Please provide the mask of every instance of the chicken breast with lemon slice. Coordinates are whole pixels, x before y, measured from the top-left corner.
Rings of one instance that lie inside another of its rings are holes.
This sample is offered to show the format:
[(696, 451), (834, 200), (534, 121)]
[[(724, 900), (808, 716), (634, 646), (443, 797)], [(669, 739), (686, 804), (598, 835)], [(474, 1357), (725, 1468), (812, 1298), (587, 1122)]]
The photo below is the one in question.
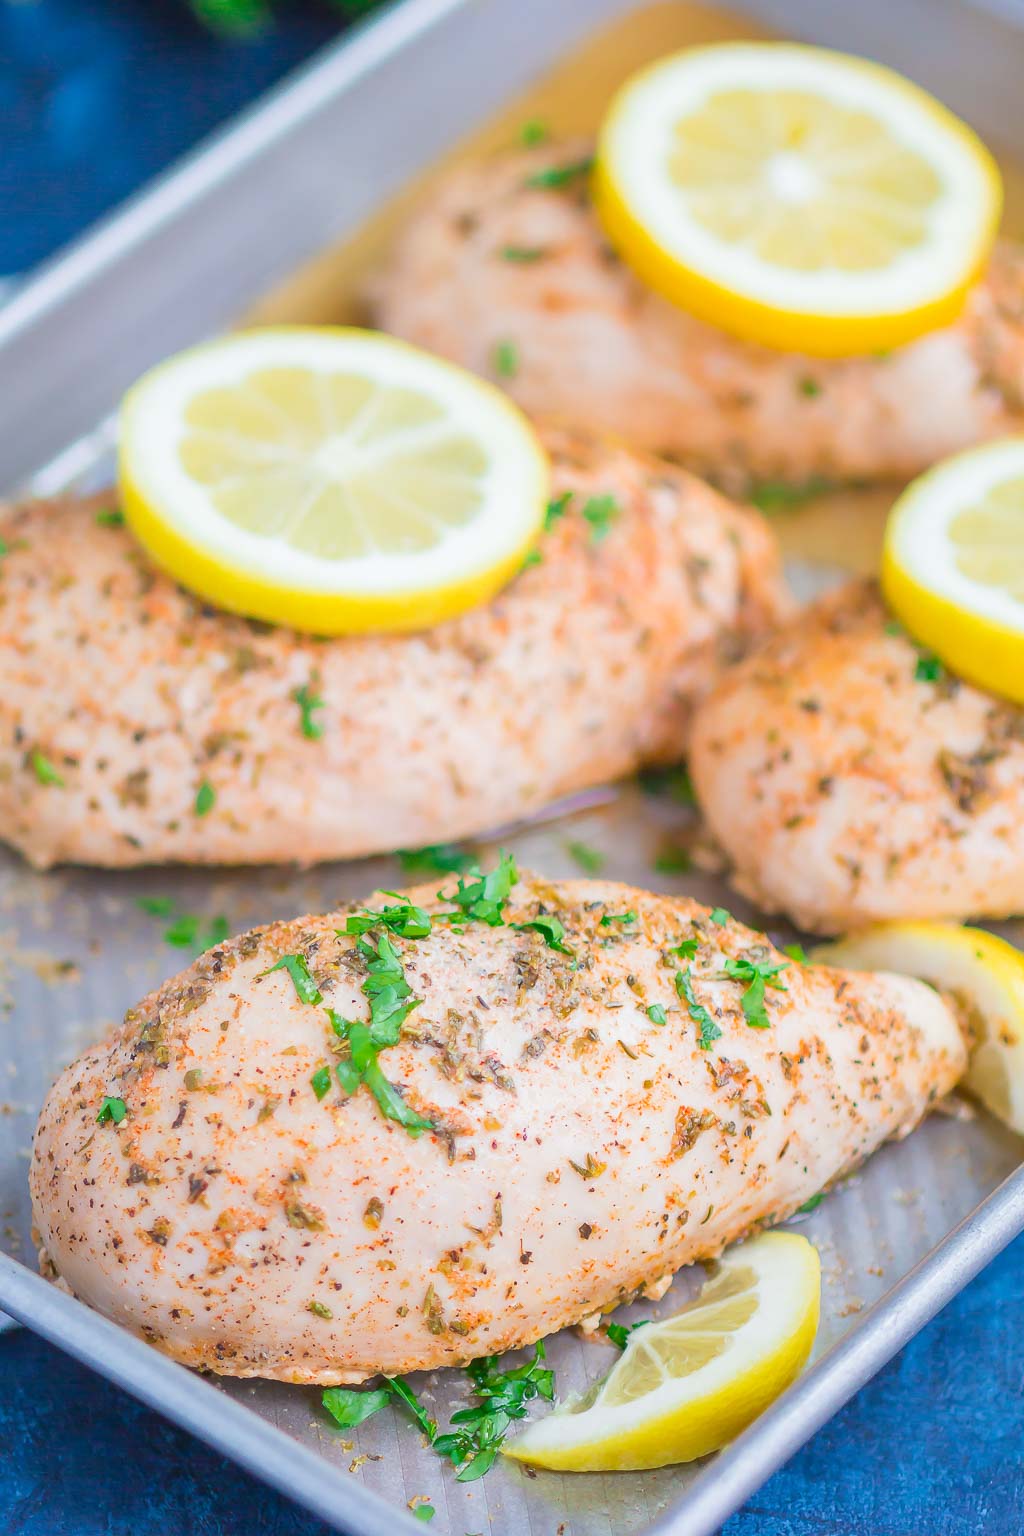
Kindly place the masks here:
[(154, 568), (124, 528), (110, 525), (109, 502), (36, 502), (0, 514), (0, 739), (0, 834), (39, 868), (63, 861), (119, 866), (171, 861), (237, 863), (345, 858), (470, 835), (531, 814), (557, 797), (629, 772), (642, 763), (678, 756), (692, 706), (721, 666), (788, 610), (775, 542), (764, 524), (673, 467), (580, 437), (551, 434), (556, 502), (536, 560), (490, 603), (426, 632), (319, 640), (212, 611)]
[[(618, 434), (639, 447), (667, 454), (734, 488), (772, 478), (789, 482), (905, 479), (960, 447), (1024, 428), (1024, 256), (1010, 244), (998, 248), (958, 322), (884, 356), (831, 360), (784, 353), (741, 342), (685, 313), (643, 286), (609, 248), (589, 204), (585, 170), (590, 146), (576, 142), (508, 153), (452, 170), (404, 229), (373, 296), (374, 316), (383, 327), (501, 382), (525, 409)], [(555, 171), (555, 185), (531, 186), (529, 178)]]
[(790, 623), (733, 672), (701, 707), (692, 730), (690, 770), (709, 827), (733, 864), (735, 885), (767, 912), (786, 912), (800, 927), (829, 934), (886, 919), (1013, 915), (1024, 911), (1024, 711), (957, 679), (891, 621), (873, 583), (857, 582), (825, 597)]
[(757, 1224), (783, 1218), (889, 1138), (907, 1133), (962, 1074), (966, 1056), (956, 1019), (936, 991), (912, 979), (790, 964), (763, 936), (694, 903), (605, 882), (518, 879), (509, 865), (438, 900), (434, 885), (373, 900), (390, 908), (379, 921), (349, 909), (260, 929), (216, 948), (129, 1012), (117, 1033), (67, 1068), (49, 1094), (36, 1132), (31, 1173), (33, 1208), (47, 1267), (79, 1296), (187, 1364), (235, 1375), (332, 1384), (448, 1364), (519, 1346), (664, 1282), (679, 1266), (714, 1255)]

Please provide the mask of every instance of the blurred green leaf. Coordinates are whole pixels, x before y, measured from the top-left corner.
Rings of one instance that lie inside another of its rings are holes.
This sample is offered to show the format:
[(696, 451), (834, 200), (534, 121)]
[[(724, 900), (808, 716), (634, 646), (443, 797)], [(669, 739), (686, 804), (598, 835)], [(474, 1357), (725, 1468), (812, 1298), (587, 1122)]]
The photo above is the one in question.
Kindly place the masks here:
[[(275, 0), (189, 0), (192, 11), (202, 23), (212, 31), (224, 37), (245, 38), (257, 35), (271, 25), (276, 11), (282, 8), (282, 3), (275, 4)], [(354, 20), (377, 8), (383, 0), (323, 0), (328, 8), (336, 12), (344, 20)]]
[(269, 24), (271, 17), (271, 7), (267, 0), (190, 0), (193, 11), (204, 25), (221, 35), (239, 37), (252, 35), (262, 30)]

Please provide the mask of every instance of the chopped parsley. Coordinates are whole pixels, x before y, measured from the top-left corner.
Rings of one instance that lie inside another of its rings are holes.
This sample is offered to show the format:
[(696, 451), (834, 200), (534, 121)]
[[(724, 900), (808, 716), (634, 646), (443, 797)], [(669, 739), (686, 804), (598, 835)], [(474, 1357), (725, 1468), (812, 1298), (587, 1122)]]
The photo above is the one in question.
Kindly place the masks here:
[(810, 963), (809, 957), (803, 945), (798, 942), (784, 946), (783, 951), (790, 959), (802, 965)]
[(124, 525), (125, 520), (123, 512), (119, 509), (100, 509), (95, 515), (96, 525), (110, 527), (119, 527)]
[(213, 808), (216, 801), (216, 791), (208, 780), (203, 780), (196, 793), (194, 804), (194, 811), (197, 817), (205, 817)]
[(501, 248), (501, 258), (509, 263), (528, 265), (544, 259), (548, 253), (546, 247), (507, 245)]
[(570, 955), (574, 952), (564, 942), (566, 930), (560, 920), (554, 915), (542, 915), (532, 920), (512, 925), (518, 931), (535, 931), (541, 934), (547, 946), (562, 953)]
[(620, 913), (605, 913), (600, 920), (600, 926), (608, 927), (614, 924), (632, 924), (638, 921), (637, 913), (631, 909)]
[(674, 875), (689, 872), (692, 867), (692, 858), (686, 850), (673, 845), (666, 845), (657, 854), (654, 861), (654, 870), (658, 873), (669, 875)]
[(616, 520), (621, 514), (621, 507), (614, 496), (609, 494), (589, 498), (582, 509), (582, 516), (589, 523), (591, 530), (591, 542), (596, 545), (608, 537)]
[(464, 872), (478, 865), (473, 854), (452, 843), (426, 846), (415, 850), (398, 850), (397, 856), (405, 873), (441, 873)]
[(695, 956), (700, 946), (700, 941), (696, 936), (682, 940), (670, 949), (670, 953), (684, 960), (690, 960)]
[(822, 386), (818, 380), (810, 376), (802, 376), (798, 382), (798, 392), (803, 396), (807, 398), (814, 398), (818, 396), (822, 393)]
[(37, 749), (33, 749), (30, 755), (30, 762), (39, 783), (45, 786), (65, 787), (65, 781), (53, 763)]
[(625, 1325), (611, 1322), (606, 1325), (605, 1330), (607, 1338), (621, 1350), (625, 1350), (630, 1336), (635, 1331), (649, 1324), (649, 1320), (644, 1319), (631, 1325)]
[[(543, 531), (549, 533), (560, 519), (565, 516), (573, 498), (572, 491), (567, 491), (548, 501), (544, 514)], [(522, 569), (543, 563), (543, 555), (540, 549), (535, 547), (527, 555), (523, 563)]]
[(322, 1066), (311, 1076), (310, 1082), (317, 1099), (322, 1100), (330, 1089), (331, 1075), (328, 1067)]
[(733, 979), (748, 982), (741, 999), (741, 1006), (748, 1025), (755, 1028), (769, 1028), (771, 1022), (765, 1009), (765, 990), (767, 986), (785, 991), (785, 985), (777, 979), (780, 972), (787, 968), (786, 963), (773, 965), (763, 962), (754, 962), (747, 958), (735, 959), (729, 957), (724, 961), (723, 974)]
[[(402, 1023), (418, 1004), (419, 1000), (412, 998), (411, 988), (405, 977), (400, 958), (386, 932), (358, 937), (357, 948), (366, 963), (366, 978), (361, 989), (370, 1006), (369, 1036), (374, 1047), (392, 1046), (399, 1041)], [(334, 1010), (327, 1011), (335, 1032), (346, 1038)], [(345, 1028), (350, 1030), (353, 1026), (345, 1024)]]
[(522, 144), (527, 147), (535, 146), (544, 142), (550, 137), (550, 131), (546, 123), (539, 119), (530, 119), (521, 126), (519, 138)]
[(417, 1399), (413, 1391), (402, 1378), (384, 1378), (391, 1391), (405, 1406), (420, 1429), (432, 1444), (437, 1431), (437, 1422), (430, 1418)]
[(826, 494), (836, 488), (833, 483), (823, 476), (812, 476), (806, 481), (796, 484), (778, 480), (767, 480), (759, 482), (750, 487), (747, 499), (762, 512), (769, 513), (791, 510), (818, 496)]
[(322, 996), (310, 972), (305, 958), (300, 954), (289, 954), (281, 957), (276, 963), (261, 974), (267, 975), (283, 968), (291, 978), (297, 996), (304, 1004), (319, 1004), (322, 1000)]
[(10, 547), (4, 539), (0, 538), (0, 560), (9, 553)]
[(537, 1397), (552, 1402), (554, 1394), (553, 1372), (546, 1367), (544, 1344), (540, 1341), (536, 1344), (533, 1358), (525, 1364), (507, 1371), (498, 1370), (498, 1356), (489, 1356), (472, 1362), (466, 1369), (478, 1404), (452, 1414), (450, 1432), (434, 1436), (432, 1443), (435, 1450), (460, 1468), (456, 1478), (460, 1482), (474, 1481), (489, 1470), (512, 1423), (526, 1417), (526, 1405)]
[(667, 1022), (667, 1017), (665, 1009), (662, 1005), (658, 1004), (648, 1006), (646, 1010), (647, 1016), (651, 1022), (657, 1025), (665, 1025)]
[(403, 1022), (421, 1000), (413, 997), (398, 955), (387, 932), (362, 932), (357, 941), (357, 949), (366, 962), (366, 978), (361, 989), (370, 1006), (370, 1023), (344, 1019), (332, 1007), (325, 1010), (334, 1033), (349, 1046), (349, 1056), (337, 1062), (335, 1070), (340, 1086), (347, 1095), (353, 1095), (362, 1084), (372, 1093), (384, 1117), (400, 1124), (414, 1137), (433, 1125), (410, 1108), (379, 1066), (379, 1051), (398, 1042)]
[(422, 1503), (412, 1506), (412, 1515), (418, 1520), (425, 1523), (430, 1522), (434, 1517), (436, 1512), (434, 1507), (429, 1503)]
[(725, 909), (721, 907), (715, 907), (710, 914), (710, 921), (720, 927), (726, 926), (731, 921), (731, 914)]
[(359, 935), (367, 933), (373, 928), (382, 927), (401, 937), (414, 938), (426, 937), (432, 930), (432, 917), (422, 908), (405, 900), (399, 893), (387, 891), (383, 894), (396, 896), (396, 904), (386, 906), (378, 910), (364, 909), (347, 917), (345, 931), (346, 935)]
[(176, 947), (192, 949), (197, 956), (225, 941), (230, 936), (230, 927), (226, 917), (218, 915), (209, 920), (198, 914), (176, 913), (174, 900), (169, 897), (138, 897), (135, 904), (143, 911), (154, 917), (173, 919), (163, 934), (163, 942)]
[(322, 1404), (341, 1428), (354, 1428), (384, 1408), (396, 1398), (408, 1407), (417, 1423), (432, 1443), (437, 1430), (437, 1424), (427, 1416), (410, 1389), (402, 1379), (384, 1377), (385, 1385), (377, 1389), (363, 1390), (338, 1387), (325, 1389), (322, 1395)]
[[(337, 1063), (335, 1071), (343, 1091), (348, 1095), (353, 1094), (361, 1084), (365, 1085), (376, 1101), (384, 1117), (401, 1125), (415, 1139), (422, 1131), (433, 1129), (433, 1123), (411, 1109), (380, 1067), (378, 1057), (380, 1047), (373, 1041), (372, 1028), (361, 1022), (342, 1020), (330, 1010), (332, 1026), (348, 1042), (350, 1054), (348, 1058)], [(417, 999), (408, 1008), (416, 1006)], [(386, 1040), (383, 1044), (396, 1043)]]
[(565, 516), (573, 498), (573, 492), (567, 491), (548, 501), (544, 516), (544, 529), (549, 532), (561, 518)]
[(588, 874), (597, 875), (603, 868), (606, 861), (605, 855), (601, 852), (580, 841), (571, 841), (566, 844), (567, 851), (581, 870)]
[(460, 874), (457, 891), (450, 897), (445, 897), (443, 892), (438, 892), (439, 898), (450, 900), (458, 910), (440, 915), (442, 919), (457, 925), (469, 921), (481, 921), (492, 927), (503, 925), (505, 921), (504, 908), (512, 889), (519, 877), (515, 858), (502, 850), (496, 868), (484, 875), (477, 866), (475, 873), (477, 878), (467, 883)]
[(689, 969), (676, 972), (675, 984), (678, 995), (686, 1003), (691, 1019), (700, 1026), (699, 1049), (704, 1050), (709, 1049), (712, 1043), (721, 1036), (722, 1032), (705, 1006), (699, 1002), (694, 993)]
[(891, 617), (885, 622), (884, 631), (888, 636), (906, 639), (913, 645), (916, 652), (914, 675), (915, 681), (930, 683), (942, 684), (948, 681), (949, 675), (941, 659), (929, 649), (914, 642), (897, 619)]
[(825, 1192), (819, 1192), (811, 1197), (798, 1208), (796, 1214), (807, 1214), (813, 1211), (821, 1204), (825, 1197)]
[(402, 1404), (435, 1451), (458, 1467), (457, 1480), (464, 1483), (478, 1479), (492, 1466), (511, 1423), (526, 1417), (526, 1405), (537, 1397), (552, 1402), (554, 1394), (553, 1372), (547, 1366), (543, 1341), (536, 1343), (533, 1358), (521, 1366), (505, 1371), (498, 1370), (498, 1356), (490, 1356), (474, 1361), (465, 1369), (477, 1403), (453, 1414), (448, 1432), (441, 1433), (403, 1378), (384, 1378), (384, 1386), (370, 1391), (336, 1388), (325, 1389), (322, 1395), (323, 1406), (341, 1428), (353, 1428), (395, 1400)]
[(354, 1428), (385, 1407), (392, 1399), (392, 1393), (389, 1387), (367, 1390), (362, 1390), (338, 1387), (324, 1389), (322, 1396), (322, 1404), (338, 1425), (345, 1429)]
[[(203, 24), (215, 35), (234, 38), (252, 38), (265, 30), (270, 19), (271, 10), (269, 0), (191, 0), (190, 8)], [(348, 0), (348, 6), (365, 5), (365, 0)]]
[(588, 175), (593, 165), (593, 158), (589, 156), (580, 160), (546, 168), (533, 173), (527, 177), (525, 184), (528, 188), (547, 189), (563, 189), (570, 186), (580, 178)]
[(946, 672), (944, 665), (938, 656), (933, 653), (920, 649), (916, 660), (914, 675), (916, 682), (940, 683), (945, 680)]
[(516, 376), (519, 366), (519, 358), (518, 349), (515, 343), (507, 338), (496, 342), (493, 351), (493, 365), (498, 376), (502, 378), (512, 378)]
[(198, 914), (183, 913), (177, 916), (164, 932), (163, 937), (164, 942), (175, 947), (192, 949), (197, 956), (222, 943), (229, 937), (230, 929), (227, 919), (220, 914), (208, 921)]
[(323, 723), (315, 718), (316, 714), (325, 707), (323, 698), (307, 683), (294, 690), (291, 696), (300, 709), (300, 727), (302, 736), (311, 740), (321, 739), (324, 729)]
[(98, 1125), (110, 1122), (118, 1125), (126, 1118), (127, 1108), (125, 1101), (121, 1097), (104, 1096), (101, 1106), (96, 1118)]
[(672, 767), (644, 770), (637, 778), (644, 793), (653, 796), (663, 796), (669, 798), (678, 804), (691, 807), (696, 805), (696, 797), (688, 770), (682, 765), (676, 765)]

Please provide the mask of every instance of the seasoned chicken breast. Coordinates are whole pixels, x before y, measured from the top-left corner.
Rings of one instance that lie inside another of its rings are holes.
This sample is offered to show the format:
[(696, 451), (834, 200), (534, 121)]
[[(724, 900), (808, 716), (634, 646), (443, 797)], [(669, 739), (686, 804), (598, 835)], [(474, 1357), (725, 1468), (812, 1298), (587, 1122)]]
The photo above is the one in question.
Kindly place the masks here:
[(131, 537), (94, 503), (56, 502), (21, 506), (0, 516), (0, 535), (8, 551), (0, 563), (0, 834), (39, 868), (64, 860), (114, 866), (176, 860), (203, 863), (327, 860), (457, 838), (530, 814), (560, 795), (625, 774), (644, 762), (679, 754), (693, 700), (711, 684), (719, 665), (788, 609), (774, 540), (763, 523), (673, 467), (584, 439), (552, 434), (556, 501), (535, 562), (490, 604), (429, 632), (319, 640), (214, 612), (155, 570)]
[(46, 1265), (79, 1296), (189, 1365), (298, 1382), (338, 1383), (453, 1363), (526, 1343), (629, 1297), (764, 1222), (784, 1217), (890, 1137), (907, 1132), (962, 1073), (966, 1057), (955, 1017), (935, 991), (911, 979), (788, 964), (763, 936), (696, 904), (609, 883), (518, 880), (507, 866), (439, 901), (430, 887), (387, 898), (384, 918), (350, 909), (255, 931), (213, 950), (130, 1012), (115, 1036), (68, 1067), (47, 1097), (35, 1138), (30, 1187)]
[(874, 584), (858, 581), (816, 603), (738, 667), (706, 702), (693, 723), (691, 754), (692, 779), (710, 829), (733, 863), (735, 884), (765, 911), (785, 911), (802, 928), (830, 933), (885, 919), (1015, 915), (1024, 911), (1024, 711), (949, 675), (936, 659), (920, 651), (888, 617)]
[(811, 359), (744, 344), (695, 319), (645, 288), (611, 252), (587, 202), (585, 174), (570, 175), (557, 186), (530, 186), (530, 177), (554, 168), (586, 165), (587, 146), (578, 143), (510, 153), (455, 169), (407, 226), (373, 298), (375, 317), (383, 327), (500, 381), (526, 409), (619, 434), (635, 445), (672, 455), (731, 487), (767, 478), (803, 483), (818, 477), (840, 481), (910, 477), (947, 454), (984, 439), (1024, 428), (1024, 256), (1011, 246), (1000, 247), (957, 324), (884, 356), (847, 360)]

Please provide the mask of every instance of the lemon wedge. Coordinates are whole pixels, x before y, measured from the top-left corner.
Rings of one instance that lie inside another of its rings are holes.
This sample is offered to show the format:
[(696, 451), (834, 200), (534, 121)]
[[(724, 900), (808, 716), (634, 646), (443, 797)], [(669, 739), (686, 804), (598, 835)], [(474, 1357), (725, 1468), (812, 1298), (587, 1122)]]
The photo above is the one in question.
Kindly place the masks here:
[(955, 673), (989, 691), (1024, 704), (1024, 437), (1001, 440), (954, 456), (914, 481), (895, 503), (888, 520), (882, 556), (882, 590), (891, 609), (916, 639), (931, 648)]
[(989, 251), (999, 219), (1002, 195), (999, 168), (975, 134), (928, 94), (885, 67), (826, 49), (779, 43), (735, 43), (689, 49), (665, 58), (627, 81), (612, 102), (600, 134), (594, 174), (595, 207), (610, 239), (643, 280), (681, 307), (737, 336), (781, 349), (825, 355), (864, 355), (903, 343), (954, 318)]
[(127, 393), (121, 415), (120, 478), (127, 519), (152, 558), (180, 582), (223, 609), (317, 633), (426, 628), (486, 600), (519, 569), (540, 528), (548, 492), (548, 461), (526, 418), (496, 389), (455, 366), (378, 333), (343, 328), (280, 328), (236, 334), (184, 352), (150, 371)]
[(900, 922), (878, 925), (844, 939), (814, 948), (811, 961), (854, 970), (886, 971), (918, 977), (951, 997), (972, 1037), (970, 1062), (964, 1085), (994, 1115), (1019, 1134), (1024, 1134), (1024, 955), (1004, 939), (979, 928), (940, 922)]
[(577, 1402), (561, 1405), (504, 1445), (504, 1454), (529, 1464), (563, 1471), (602, 1471), (652, 1468), (696, 1459), (718, 1449), (737, 1435), (795, 1379), (810, 1355), (819, 1321), (820, 1267), (817, 1251), (800, 1235), (772, 1232), (757, 1237), (726, 1253), (697, 1297), (673, 1317), (635, 1329), (621, 1358), (608, 1375)]

